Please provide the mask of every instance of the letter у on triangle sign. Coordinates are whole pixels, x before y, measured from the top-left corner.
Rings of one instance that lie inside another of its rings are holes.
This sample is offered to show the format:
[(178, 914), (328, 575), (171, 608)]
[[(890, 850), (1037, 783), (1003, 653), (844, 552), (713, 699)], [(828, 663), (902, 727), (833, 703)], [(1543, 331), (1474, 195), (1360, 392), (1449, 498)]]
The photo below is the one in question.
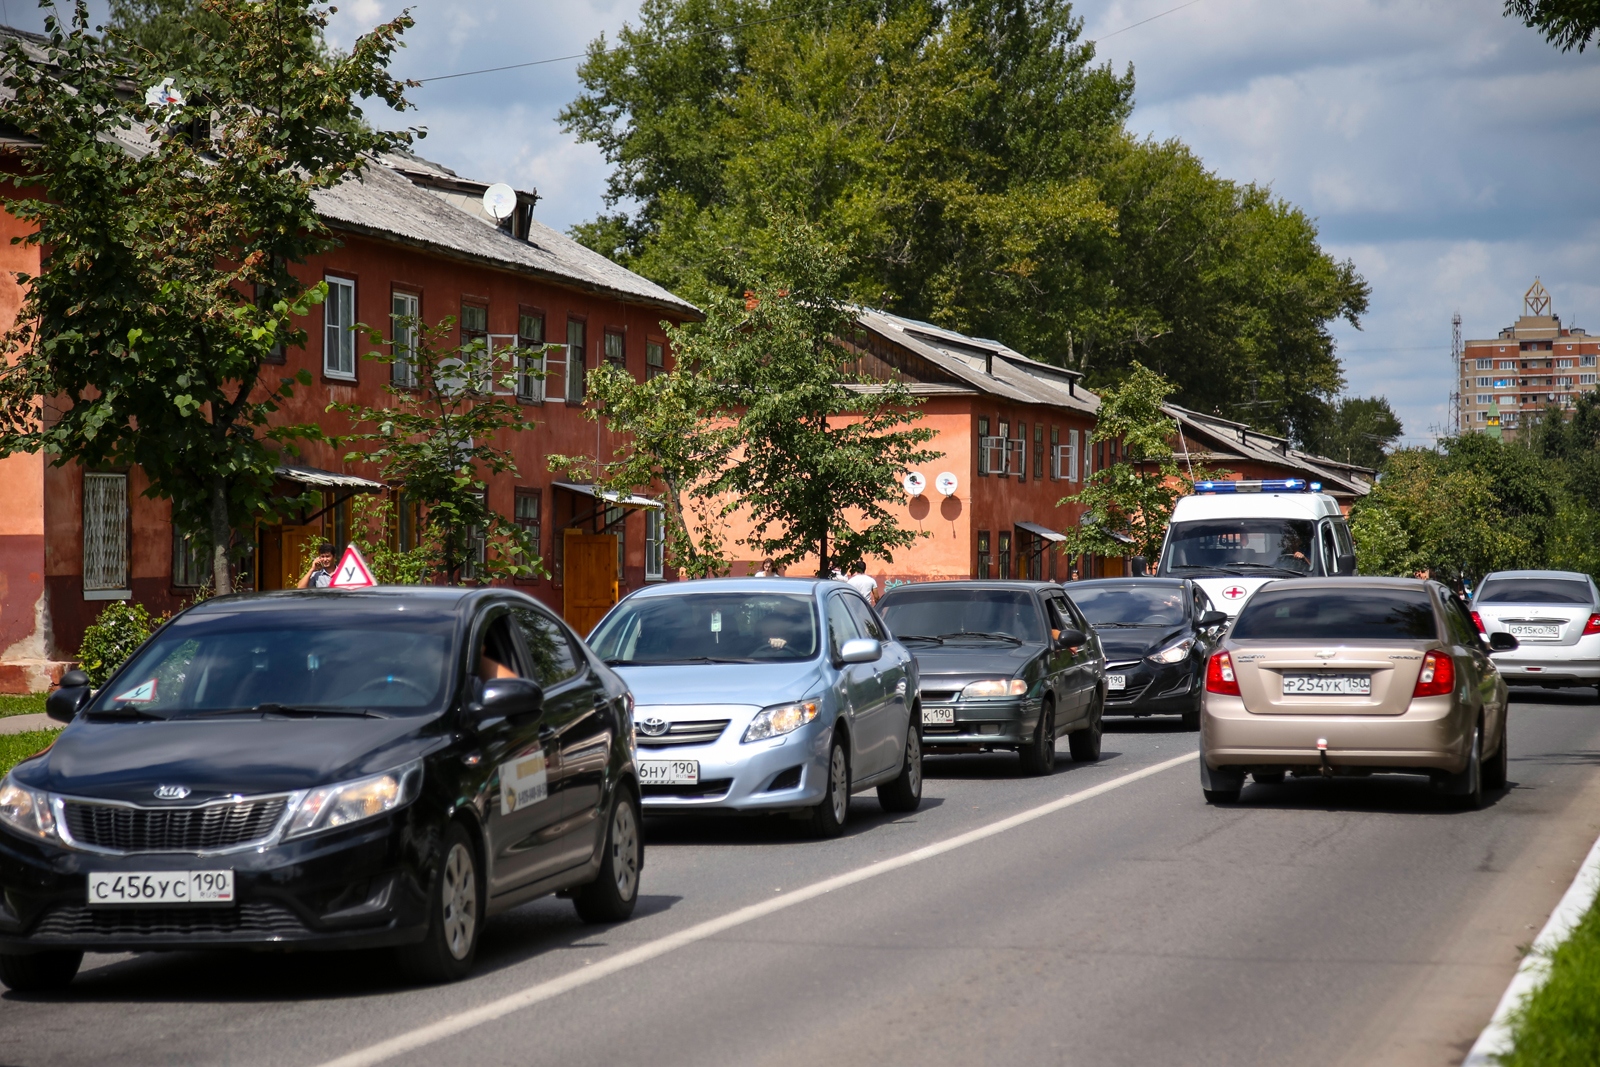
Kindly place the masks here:
[(335, 587), (371, 587), (378, 584), (375, 580), (367, 563), (355, 545), (349, 544), (336, 568), (330, 586)]

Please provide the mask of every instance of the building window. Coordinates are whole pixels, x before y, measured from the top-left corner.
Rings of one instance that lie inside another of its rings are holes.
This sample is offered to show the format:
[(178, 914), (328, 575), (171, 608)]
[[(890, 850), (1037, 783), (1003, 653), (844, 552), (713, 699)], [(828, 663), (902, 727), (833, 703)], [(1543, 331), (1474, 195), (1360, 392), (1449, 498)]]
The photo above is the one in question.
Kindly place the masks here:
[(1478, 422), (1486, 422), (1488, 417), (1488, 413), (1484, 411), (1480, 411), (1476, 413)]
[(1034, 427), (1034, 435), (1033, 450), (1034, 454), (1033, 475), (1034, 479), (1038, 480), (1044, 477), (1045, 454), (1044, 443), (1044, 424), (1036, 423)]
[(1488, 377), (1478, 377), (1476, 380), (1476, 385), (1481, 388), (1486, 388), (1491, 387), (1492, 378)]
[(1583, 367), (1592, 367), (1597, 365), (1597, 355), (1583, 355), (1579, 357), (1579, 365)]
[(129, 596), (129, 510), (126, 473), (85, 473), (83, 488), (83, 588), (86, 599), (112, 599)]
[[(524, 532), (535, 554), (541, 553), (541, 514), (542, 492), (539, 488), (519, 488), (515, 489), (514, 508), (514, 521)], [(530, 564), (531, 560), (525, 553), (519, 553), (518, 562), (524, 565)]]
[(625, 580), (625, 561), (626, 511), (619, 507), (607, 507), (603, 513), (603, 532), (614, 533), (617, 539), (617, 551), (615, 576), (619, 582)]
[(585, 389), (584, 376), (586, 341), (586, 323), (569, 319), (567, 325), (567, 366), (565, 399), (568, 403), (579, 404), (583, 402)]
[(1067, 447), (1065, 475), (1066, 480), (1073, 482), (1079, 481), (1079, 471), (1080, 433), (1079, 429), (1070, 429), (1069, 434), (1069, 442)]
[(1011, 578), (1011, 532), (1002, 530), (998, 535), (999, 578)]
[(986, 579), (991, 577), (991, 547), (989, 531), (978, 531), (977, 536), (977, 560), (975, 576), (980, 579)]
[(1592, 373), (1588, 374), (1579, 374), (1579, 385), (1592, 385), (1596, 384), (1597, 378), (1596, 374)]
[(978, 431), (978, 475), (987, 476), (989, 472), (988, 457), (988, 448), (990, 421), (987, 417), (981, 417), (977, 419)]
[[(544, 369), (544, 356), (542, 352), (528, 351), (519, 356), (517, 372), (517, 398), (539, 403), (545, 396), (544, 379), (540, 374)], [(536, 349), (544, 343), (544, 316), (536, 313), (522, 312), (519, 317), (518, 346), (525, 349)]]
[(1063, 464), (1058, 427), (1052, 426), (1050, 438), (1051, 480), (1060, 480), (1063, 475)]
[(1563, 358), (1555, 360), (1555, 364), (1558, 369), (1570, 368), (1575, 365), (1573, 358)]
[(325, 303), (324, 373), (329, 376), (354, 379), (355, 375), (355, 351), (356, 339), (353, 330), (355, 323), (355, 284), (347, 279), (327, 277), (328, 293)]
[[(1026, 423), (1018, 423), (1016, 437), (1007, 439), (1007, 459), (1005, 471), (1008, 476), (1015, 474), (1020, 480), (1025, 480), (1027, 472), (1026, 455)], [(1004, 426), (1002, 422), (1002, 436), (1004, 436)]]
[(604, 357), (606, 361), (620, 367), (626, 368), (625, 337), (622, 331), (609, 328), (604, 333)]
[(392, 343), (391, 384), (401, 387), (414, 387), (416, 383), (415, 350), (417, 325), (419, 314), (419, 301), (416, 295), (396, 292), (392, 294), (391, 318), (392, 322)]
[(177, 526), (172, 525), (172, 586), (191, 588), (203, 585), (207, 570), (203, 550), (197, 539), (191, 535), (183, 535)]
[[(468, 534), (469, 541), (466, 550), (466, 557), (461, 568), (461, 576), (463, 581), (477, 580), (482, 573), (487, 560), (487, 539), (483, 528), (475, 526), (469, 529)], [(486, 494), (479, 493), (480, 500), (484, 500), (487, 509)]]
[(661, 342), (653, 341), (648, 341), (645, 346), (646, 354), (646, 364), (647, 380), (665, 373), (664, 358), (664, 346)]
[(1494, 360), (1481, 358), (1476, 360), (1476, 369), (1481, 370), (1487, 370), (1492, 369), (1493, 361)]
[(644, 576), (646, 581), (654, 581), (664, 579), (664, 567), (665, 531), (661, 509), (650, 508), (645, 511), (645, 555)]

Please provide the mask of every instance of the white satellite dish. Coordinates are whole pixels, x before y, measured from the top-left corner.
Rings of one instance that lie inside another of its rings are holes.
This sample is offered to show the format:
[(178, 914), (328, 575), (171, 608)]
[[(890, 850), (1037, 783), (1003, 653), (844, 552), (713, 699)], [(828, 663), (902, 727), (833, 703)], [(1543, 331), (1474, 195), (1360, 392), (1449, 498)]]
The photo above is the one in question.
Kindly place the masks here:
[(904, 489), (908, 496), (913, 497), (920, 496), (924, 491), (926, 484), (926, 479), (921, 473), (911, 472), (905, 475), (903, 482)]
[(180, 107), (185, 103), (182, 95), (175, 87), (174, 78), (168, 77), (158, 84), (148, 88), (145, 95), (145, 101), (149, 106), (159, 109)]
[(948, 472), (942, 472), (936, 478), (935, 485), (938, 491), (946, 497), (953, 495), (958, 487), (958, 480), (955, 474)]
[(517, 206), (517, 196), (515, 190), (506, 183), (497, 183), (488, 187), (483, 194), (482, 201), (485, 210), (496, 220), (503, 220), (509, 217)]

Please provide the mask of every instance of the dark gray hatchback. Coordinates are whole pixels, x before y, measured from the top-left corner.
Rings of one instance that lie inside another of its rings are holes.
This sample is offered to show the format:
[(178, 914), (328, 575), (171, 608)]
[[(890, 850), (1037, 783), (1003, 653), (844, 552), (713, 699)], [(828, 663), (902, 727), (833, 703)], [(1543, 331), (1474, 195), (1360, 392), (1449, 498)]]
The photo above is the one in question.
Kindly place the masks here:
[(1091, 627), (1057, 584), (1042, 582), (1004, 581), (951, 581), (901, 586), (885, 594), (877, 607), (894, 636), (915, 654), (919, 667), (924, 749), (928, 754), (1012, 750), (1019, 752), (1025, 773), (1048, 774), (1054, 767), (1056, 737), (1066, 732), (1074, 760), (1098, 761), (1105, 704), (1104, 653)]

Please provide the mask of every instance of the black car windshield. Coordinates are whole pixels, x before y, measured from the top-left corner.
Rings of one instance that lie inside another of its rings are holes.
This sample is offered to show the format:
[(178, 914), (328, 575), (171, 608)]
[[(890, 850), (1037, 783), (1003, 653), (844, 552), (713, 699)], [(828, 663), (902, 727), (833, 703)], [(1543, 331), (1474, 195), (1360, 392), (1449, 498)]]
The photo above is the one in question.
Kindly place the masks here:
[(879, 612), (894, 635), (938, 637), (958, 641), (963, 634), (974, 634), (974, 640), (982, 640), (995, 635), (1006, 635), (1022, 641), (1041, 642), (1045, 640), (1044, 627), (1032, 593), (1019, 589), (965, 588), (952, 582), (949, 587), (890, 592), (879, 602)]
[(1536, 577), (1494, 579), (1484, 582), (1476, 601), (1483, 604), (1560, 604), (1587, 605), (1594, 602), (1588, 583), (1583, 580)]
[(643, 597), (624, 602), (590, 635), (589, 644), (610, 665), (659, 665), (714, 662), (742, 663), (809, 660), (818, 654), (818, 629), (814, 599), (804, 594), (729, 591)]
[(1204, 570), (1233, 570), (1241, 572), (1265, 568), (1308, 574), (1314, 570), (1315, 524), (1309, 520), (1278, 518), (1239, 518), (1176, 523), (1170, 526), (1160, 574), (1186, 578)]
[(1257, 592), (1243, 609), (1228, 635), (1233, 639), (1271, 639), (1327, 641), (1410, 640), (1437, 638), (1437, 626), (1430, 598), (1423, 589), (1353, 588), (1347, 592), (1326, 589), (1302, 590), (1272, 586)]
[(1184, 590), (1178, 585), (1162, 586), (1143, 586), (1069, 588), (1070, 596), (1094, 626), (1115, 625), (1171, 626), (1184, 622)]
[(277, 611), (211, 612), (181, 617), (144, 648), (97, 698), (90, 711), (135, 712), (166, 718), (199, 713), (253, 709), (268, 705), (283, 708), (369, 709), (380, 714), (419, 713), (443, 706), (454, 660), (455, 621), (452, 615), (351, 612), (324, 605), (318, 611)]

